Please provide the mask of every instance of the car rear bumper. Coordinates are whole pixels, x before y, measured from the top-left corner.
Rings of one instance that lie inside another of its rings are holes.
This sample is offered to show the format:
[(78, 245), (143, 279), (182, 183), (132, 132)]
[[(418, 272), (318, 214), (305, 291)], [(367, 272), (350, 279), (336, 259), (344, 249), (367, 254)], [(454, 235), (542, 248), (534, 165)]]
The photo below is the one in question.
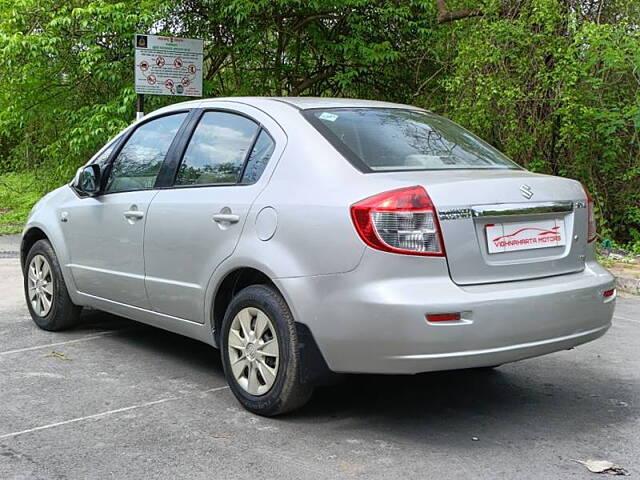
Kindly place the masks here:
[[(588, 263), (582, 272), (532, 280), (470, 286), (458, 286), (450, 280), (443, 259), (430, 259), (428, 273), (422, 264), (417, 270), (412, 262), (405, 263), (396, 256), (384, 267), (392, 255), (377, 253), (368, 254), (379, 258), (365, 260), (357, 269), (347, 274), (278, 279), (277, 283), (286, 296), (297, 320), (308, 326), (330, 369), (337, 372), (368, 373), (415, 373), (429, 371), (491, 366), (571, 348), (602, 336), (610, 326), (616, 297), (603, 298), (603, 291), (614, 287), (613, 276), (594, 261)], [(461, 312), (461, 321), (448, 323), (427, 323), (425, 314)]]
[(482, 350), (469, 350), (436, 354), (399, 355), (388, 359), (398, 362), (399, 367), (393, 366), (389, 373), (416, 373), (428, 370), (428, 371), (473, 368), (488, 366), (494, 366), (568, 349), (596, 339), (603, 335), (610, 328), (610, 323), (601, 327), (561, 337), (552, 338), (539, 341), (505, 346)]

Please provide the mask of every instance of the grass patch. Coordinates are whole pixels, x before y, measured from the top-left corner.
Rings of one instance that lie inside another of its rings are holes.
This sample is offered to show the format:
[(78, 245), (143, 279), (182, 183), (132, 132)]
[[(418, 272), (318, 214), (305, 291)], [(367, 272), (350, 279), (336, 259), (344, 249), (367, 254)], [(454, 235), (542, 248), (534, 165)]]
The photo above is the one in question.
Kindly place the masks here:
[(44, 188), (42, 182), (35, 177), (32, 172), (16, 172), (0, 174), (0, 234), (18, 233), (22, 230), (32, 206), (42, 197)]
[(611, 268), (616, 265), (617, 261), (611, 257), (607, 255), (600, 254), (598, 251), (596, 254), (596, 258), (598, 262), (599, 263), (603, 266), (607, 268)]

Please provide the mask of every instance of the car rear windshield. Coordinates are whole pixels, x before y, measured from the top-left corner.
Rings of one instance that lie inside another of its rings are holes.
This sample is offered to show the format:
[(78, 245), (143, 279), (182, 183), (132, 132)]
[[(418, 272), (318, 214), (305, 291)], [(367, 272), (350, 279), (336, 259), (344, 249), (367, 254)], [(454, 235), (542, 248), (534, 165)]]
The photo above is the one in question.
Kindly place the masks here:
[(440, 116), (419, 110), (384, 108), (329, 108), (307, 110), (303, 112), (308, 121), (353, 164), (362, 171), (369, 172), (420, 170), (469, 169), (516, 169), (520, 168), (503, 154), (460, 126)]

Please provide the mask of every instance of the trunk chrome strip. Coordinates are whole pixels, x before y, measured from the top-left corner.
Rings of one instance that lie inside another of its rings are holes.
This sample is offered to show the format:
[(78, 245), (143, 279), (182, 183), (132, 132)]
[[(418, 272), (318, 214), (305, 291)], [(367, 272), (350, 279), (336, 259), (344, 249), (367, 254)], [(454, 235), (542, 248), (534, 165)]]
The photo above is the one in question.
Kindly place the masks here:
[(531, 215), (555, 213), (567, 213), (573, 211), (574, 205), (573, 201), (553, 201), (551, 202), (543, 202), (527, 204), (520, 203), (516, 203), (475, 206), (471, 208), (472, 213), (474, 217), (497, 217), (504, 216)]

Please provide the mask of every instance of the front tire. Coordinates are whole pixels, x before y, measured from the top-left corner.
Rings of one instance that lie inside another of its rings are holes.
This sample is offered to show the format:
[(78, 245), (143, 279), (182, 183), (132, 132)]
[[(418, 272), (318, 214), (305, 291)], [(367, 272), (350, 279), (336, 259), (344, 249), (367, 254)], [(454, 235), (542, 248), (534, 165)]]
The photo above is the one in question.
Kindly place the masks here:
[(242, 290), (233, 298), (228, 308), (223, 321), (221, 335), (221, 351), (225, 374), (231, 389), (238, 400), (248, 411), (265, 416), (274, 416), (294, 410), (305, 404), (312, 394), (313, 387), (301, 378), (301, 363), (294, 319), (284, 299), (274, 288), (264, 285), (253, 285)]
[(36, 325), (42, 329), (50, 331), (59, 331), (76, 325), (79, 319), (81, 308), (73, 304), (68, 294), (67, 289), (57, 257), (50, 243), (46, 240), (39, 240), (33, 245), (28, 254), (24, 266), (24, 289), (27, 305), (32, 318)]

